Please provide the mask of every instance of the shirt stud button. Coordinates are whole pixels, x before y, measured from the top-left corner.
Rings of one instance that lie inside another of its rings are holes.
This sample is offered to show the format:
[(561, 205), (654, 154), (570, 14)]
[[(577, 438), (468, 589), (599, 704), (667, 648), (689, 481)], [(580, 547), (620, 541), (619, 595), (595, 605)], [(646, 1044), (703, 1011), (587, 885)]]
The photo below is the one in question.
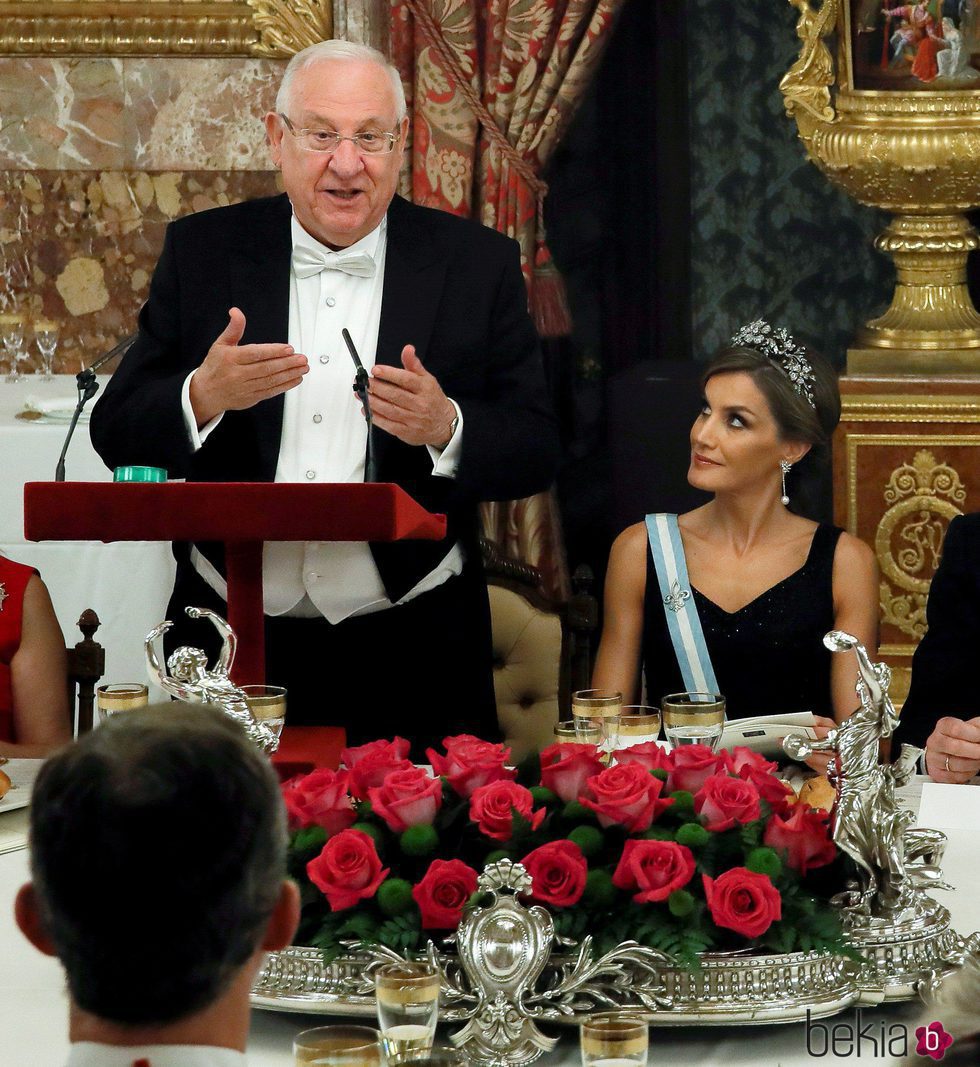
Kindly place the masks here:
[(318, 413), (314, 415), (312, 421), (316, 424), (320, 424), (322, 421), (322, 415)]
[(307, 470), (306, 475), (307, 480), (313, 480), (316, 476), (315, 470)]
[(325, 300), (326, 306), (330, 307), (334, 307), (336, 303), (336, 299), (332, 296), (328, 296)]
[(330, 359), (330, 355), (324, 354), (319, 357), (319, 362), (324, 365), (328, 364)]

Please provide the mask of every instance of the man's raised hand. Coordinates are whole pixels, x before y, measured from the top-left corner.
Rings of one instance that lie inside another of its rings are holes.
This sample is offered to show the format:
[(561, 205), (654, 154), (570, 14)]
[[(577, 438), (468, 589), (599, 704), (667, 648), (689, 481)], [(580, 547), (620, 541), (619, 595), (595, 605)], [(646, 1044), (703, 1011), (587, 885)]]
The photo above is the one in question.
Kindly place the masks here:
[(436, 378), (427, 371), (415, 353), (414, 346), (406, 345), (402, 352), (402, 369), (379, 363), (373, 369), (369, 388), (373, 419), (377, 426), (410, 445), (428, 445), (438, 448), (445, 447), (452, 435), (452, 423), (457, 414), (454, 405), (445, 395)]
[(198, 427), (203, 426), (225, 411), (246, 409), (261, 401), (282, 393), (298, 385), (309, 370), (307, 357), (295, 352), (290, 345), (282, 343), (239, 344), (245, 329), (245, 317), (240, 309), (234, 307), (229, 310), (229, 323), (212, 345), (204, 360), (191, 379), (190, 399)]

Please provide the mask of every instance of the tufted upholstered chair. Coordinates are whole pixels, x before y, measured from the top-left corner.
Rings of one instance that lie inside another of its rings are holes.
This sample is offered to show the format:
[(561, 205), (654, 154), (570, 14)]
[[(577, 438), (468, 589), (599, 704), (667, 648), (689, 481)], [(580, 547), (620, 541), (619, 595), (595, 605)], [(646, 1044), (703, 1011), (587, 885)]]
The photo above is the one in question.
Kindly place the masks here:
[(570, 718), (570, 692), (588, 687), (591, 668), (591, 638), (596, 627), (598, 606), (591, 592), (592, 574), (586, 566), (578, 569), (573, 580), (573, 595), (566, 604), (553, 604), (539, 590), (540, 574), (534, 567), (501, 555), (492, 541), (481, 542), (488, 585), (492, 623), (495, 692), (499, 727), (515, 762), (553, 742), (554, 725), (559, 718)]

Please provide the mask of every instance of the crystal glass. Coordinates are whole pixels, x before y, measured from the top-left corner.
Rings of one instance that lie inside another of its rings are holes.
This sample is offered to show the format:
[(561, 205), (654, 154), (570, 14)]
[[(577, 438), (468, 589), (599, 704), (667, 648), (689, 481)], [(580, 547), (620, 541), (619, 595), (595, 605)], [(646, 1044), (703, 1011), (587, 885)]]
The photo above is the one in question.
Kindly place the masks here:
[(578, 720), (560, 721), (555, 725), (554, 736), (556, 743), (587, 743), (597, 745), (601, 744), (602, 736), (600, 729)]
[(286, 688), (278, 686), (256, 685), (245, 685), (240, 687), (246, 697), (247, 703), (255, 719), (264, 723), (279, 737), (282, 731), (286, 712)]
[(369, 1027), (350, 1025), (334, 1025), (320, 1027), (302, 1032), (294, 1038), (293, 1047), (296, 1067), (307, 1067), (312, 1064), (334, 1067), (384, 1067), (380, 1036), (377, 1030)]
[(622, 695), (619, 691), (593, 689), (573, 692), (572, 708), (575, 725), (583, 734), (590, 733), (596, 729), (600, 730), (604, 746), (609, 750), (614, 749), (617, 743), (620, 717), (622, 705)]
[(662, 715), (666, 736), (674, 746), (694, 744), (707, 744), (713, 751), (717, 749), (725, 721), (725, 697), (719, 694), (689, 692), (672, 694), (664, 697), (661, 702)]
[(434, 1048), (427, 1054), (399, 1062), (401, 1067), (469, 1067), (461, 1051), (449, 1048)]
[(51, 380), (53, 376), (53, 363), (58, 341), (59, 329), (57, 324), (48, 320), (41, 320), (34, 323), (35, 340), (41, 359), (41, 368), (40, 375), (43, 380)]
[(592, 1016), (582, 1024), (580, 1031), (582, 1062), (583, 1067), (634, 1067), (647, 1064), (648, 1040), (648, 1024), (635, 1016)]
[(146, 706), (148, 702), (148, 685), (140, 683), (114, 683), (99, 686), (96, 690), (96, 700), (100, 722), (106, 722), (112, 715)]
[(389, 1064), (398, 1064), (429, 1052), (433, 1045), (438, 1017), (438, 1003), (440, 984), (440, 973), (431, 964), (424, 962), (390, 964), (379, 968), (375, 973), (375, 989), (378, 1015), (384, 1048)]
[(25, 318), (23, 314), (9, 312), (0, 315), (0, 341), (8, 364), (8, 372), (5, 379), (8, 383), (20, 381), (22, 376), (19, 370), (19, 364), (24, 358)]
[(620, 719), (618, 748), (622, 749), (647, 742), (658, 740), (661, 726), (661, 710), (656, 707), (640, 705), (623, 706)]

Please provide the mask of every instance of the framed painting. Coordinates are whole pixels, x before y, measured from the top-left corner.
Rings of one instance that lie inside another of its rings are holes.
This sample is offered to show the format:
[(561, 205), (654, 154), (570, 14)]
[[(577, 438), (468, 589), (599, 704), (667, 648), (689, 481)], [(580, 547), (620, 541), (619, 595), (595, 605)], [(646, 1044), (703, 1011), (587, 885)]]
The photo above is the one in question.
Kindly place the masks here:
[(125, 55), (288, 56), (308, 45), (332, 37), (332, 0), (0, 0), (0, 55), (85, 55), (120, 56)]
[(980, 90), (980, 0), (916, 0), (908, 4), (895, 0), (848, 0), (854, 89), (917, 91), (941, 91)]

